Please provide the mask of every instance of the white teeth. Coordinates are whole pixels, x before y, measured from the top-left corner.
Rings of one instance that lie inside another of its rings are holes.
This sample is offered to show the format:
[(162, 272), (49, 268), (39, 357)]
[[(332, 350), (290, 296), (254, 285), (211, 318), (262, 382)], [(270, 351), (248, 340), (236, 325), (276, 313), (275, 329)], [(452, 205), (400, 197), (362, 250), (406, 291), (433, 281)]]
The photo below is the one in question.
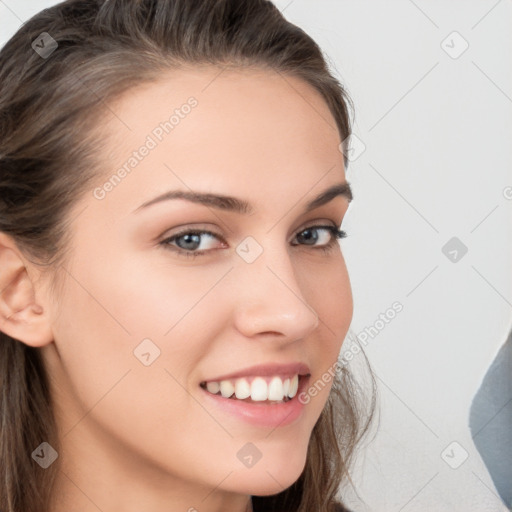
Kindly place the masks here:
[(298, 388), (298, 376), (296, 375), (291, 379), (290, 384), (290, 388), (288, 394), (289, 397), (292, 398), (296, 395)]
[(256, 377), (253, 381), (251, 385), (251, 399), (254, 401), (264, 401), (268, 399), (268, 387), (266, 381), (260, 377)]
[(208, 382), (206, 385), (207, 389), (210, 393), (215, 394), (220, 390), (220, 384), (217, 382), (215, 382), (211, 381), (213, 382)]
[(283, 383), (283, 392), (285, 396), (288, 396), (290, 384), (290, 380), (288, 377)]
[(284, 398), (283, 387), (283, 383), (280, 377), (274, 377), (271, 381), (268, 388), (268, 400), (281, 400)]
[(251, 394), (251, 387), (246, 379), (240, 378), (242, 379), (237, 379), (235, 385), (235, 390), (236, 398), (239, 399), (243, 399), (248, 398)]
[(220, 387), (221, 395), (226, 398), (228, 398), (232, 396), (235, 390), (233, 385), (230, 380), (225, 380), (220, 382)]
[(235, 380), (225, 380), (218, 382), (211, 381), (206, 383), (206, 388), (210, 393), (215, 394), (220, 393), (225, 398), (234, 398), (243, 400), (250, 397), (254, 401), (281, 401), (293, 398), (297, 393), (299, 381), (299, 377), (297, 374), (290, 378), (282, 379), (281, 377), (275, 376), (271, 378), (255, 377), (250, 384), (246, 378), (239, 378)]

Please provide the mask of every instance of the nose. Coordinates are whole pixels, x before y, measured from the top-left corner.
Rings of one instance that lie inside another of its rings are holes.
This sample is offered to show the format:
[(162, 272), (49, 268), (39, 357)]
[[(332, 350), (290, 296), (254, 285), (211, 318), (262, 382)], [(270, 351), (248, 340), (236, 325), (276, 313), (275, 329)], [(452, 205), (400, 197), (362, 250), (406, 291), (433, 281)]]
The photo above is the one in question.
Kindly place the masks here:
[(291, 342), (308, 336), (319, 324), (319, 316), (307, 302), (297, 278), (297, 273), (286, 250), (278, 249), (271, 251), (267, 249), (251, 264), (239, 261), (235, 271), (236, 287), (237, 293), (236, 297), (235, 322), (237, 329), (244, 335), (250, 338), (263, 335), (275, 337), (280, 336), (284, 342)]

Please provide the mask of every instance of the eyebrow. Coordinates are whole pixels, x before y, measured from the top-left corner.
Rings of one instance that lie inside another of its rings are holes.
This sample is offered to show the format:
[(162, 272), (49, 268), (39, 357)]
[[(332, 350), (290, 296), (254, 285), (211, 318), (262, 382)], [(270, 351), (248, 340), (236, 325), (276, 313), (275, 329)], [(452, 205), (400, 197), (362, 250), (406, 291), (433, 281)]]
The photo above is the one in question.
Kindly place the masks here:
[[(133, 213), (135, 213), (152, 205), (166, 200), (179, 199), (184, 199), (196, 203), (226, 211), (230, 211), (241, 214), (250, 214), (254, 211), (251, 205), (246, 201), (230, 196), (216, 194), (191, 191), (172, 190), (164, 193), (140, 205)], [(350, 203), (353, 198), (352, 190), (348, 182), (343, 182), (332, 186), (322, 192), (315, 198), (306, 204), (304, 213), (319, 207), (329, 202), (337, 196), (344, 196)]]

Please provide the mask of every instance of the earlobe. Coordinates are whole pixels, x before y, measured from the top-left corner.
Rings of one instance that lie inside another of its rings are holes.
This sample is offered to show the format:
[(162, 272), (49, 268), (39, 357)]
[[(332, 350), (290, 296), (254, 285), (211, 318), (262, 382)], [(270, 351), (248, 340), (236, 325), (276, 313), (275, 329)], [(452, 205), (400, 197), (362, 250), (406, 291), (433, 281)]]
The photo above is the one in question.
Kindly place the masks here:
[(28, 265), (12, 238), (4, 233), (0, 233), (0, 331), (17, 340), (34, 347), (40, 347), (48, 344), (53, 341), (53, 336), (48, 311), (44, 306), (36, 301), (34, 285), (29, 273)]

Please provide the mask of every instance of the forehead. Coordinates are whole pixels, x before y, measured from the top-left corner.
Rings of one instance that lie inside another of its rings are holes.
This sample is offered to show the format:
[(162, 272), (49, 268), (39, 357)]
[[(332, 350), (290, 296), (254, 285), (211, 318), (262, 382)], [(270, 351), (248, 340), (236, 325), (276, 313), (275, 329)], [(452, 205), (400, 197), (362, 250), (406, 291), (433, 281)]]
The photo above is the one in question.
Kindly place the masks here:
[[(162, 187), (187, 188), (236, 195), (272, 195), (269, 184), (277, 197), (290, 191), (290, 179), (303, 195), (328, 174), (320, 187), (344, 181), (343, 155), (339, 150), (340, 139), (334, 119), (321, 95), (307, 83), (295, 77), (264, 69), (226, 69), (210, 66), (205, 66), (167, 72), (157, 80), (130, 90), (110, 105), (111, 116), (102, 127), (109, 142), (109, 151), (104, 157), (108, 171), (105, 179), (124, 166), (123, 181), (109, 197), (109, 201), (137, 195), (137, 204), (133, 203), (133, 209), (154, 192), (162, 192)], [(142, 157), (133, 155), (145, 146), (149, 148)]]
[[(205, 66), (167, 72), (155, 81), (130, 90), (119, 98), (112, 107), (113, 114), (107, 127), (112, 135), (118, 135), (117, 140), (121, 148), (127, 145), (138, 143), (141, 135), (150, 134), (160, 125), (171, 119), (173, 137), (165, 137), (174, 140), (176, 148), (197, 148), (201, 145), (230, 146), (243, 145), (244, 149), (255, 148), (258, 143), (266, 142), (269, 148), (294, 146), (295, 151), (318, 148), (319, 151), (340, 142), (336, 124), (327, 105), (318, 91), (302, 80), (273, 70), (256, 68), (224, 69), (211, 66)], [(193, 108), (184, 108), (191, 97), (196, 104)], [(306, 142), (306, 148), (299, 145)]]

